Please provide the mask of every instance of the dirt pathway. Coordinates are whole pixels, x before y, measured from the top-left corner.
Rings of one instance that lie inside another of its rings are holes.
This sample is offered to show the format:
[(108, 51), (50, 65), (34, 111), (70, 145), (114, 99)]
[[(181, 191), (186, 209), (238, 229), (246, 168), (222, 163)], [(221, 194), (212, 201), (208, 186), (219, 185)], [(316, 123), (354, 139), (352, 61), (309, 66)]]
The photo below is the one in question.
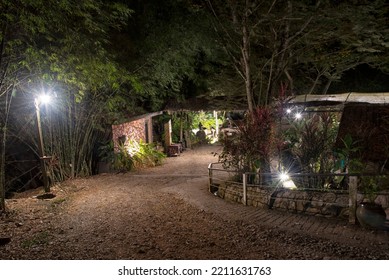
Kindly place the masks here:
[[(30, 195), (6, 201), (12, 211), (11, 215), (2, 217), (0, 225), (0, 236), (10, 236), (11, 242), (0, 247), (0, 259), (377, 259), (389, 259), (389, 242), (373, 241), (349, 240), (345, 242), (334, 237), (334, 230), (315, 236), (293, 227), (304, 221), (305, 217), (289, 215), (287, 226), (275, 226), (282, 223), (272, 223), (272, 219), (280, 221), (287, 214), (262, 212), (257, 209), (227, 202), (210, 194), (207, 189), (207, 164), (216, 161), (214, 154), (220, 151), (220, 147), (208, 146), (186, 152), (178, 157), (166, 159), (165, 165), (135, 173), (117, 174), (106, 174), (70, 181), (53, 189), (57, 196), (51, 200), (38, 200)], [(342, 225), (334, 223), (342, 229)]]

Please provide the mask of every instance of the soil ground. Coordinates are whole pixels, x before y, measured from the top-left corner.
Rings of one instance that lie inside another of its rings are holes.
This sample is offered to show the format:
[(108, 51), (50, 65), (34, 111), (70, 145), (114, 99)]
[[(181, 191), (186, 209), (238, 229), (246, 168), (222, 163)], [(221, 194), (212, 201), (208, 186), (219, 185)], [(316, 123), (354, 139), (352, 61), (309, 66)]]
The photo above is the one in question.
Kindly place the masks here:
[(220, 146), (203, 146), (192, 150), (188, 150), (177, 157), (167, 158), (162, 166), (151, 168), (136, 172), (113, 174), (102, 174), (82, 179), (69, 180), (52, 188), (55, 198), (49, 199), (37, 199), (36, 195), (43, 194), (41, 189), (21, 193), (6, 202), (10, 212), (0, 218), (0, 259), (389, 259), (389, 233), (366, 230), (341, 220), (307, 216), (243, 206), (223, 200), (208, 192), (207, 180), (208, 164), (217, 161), (216, 153), (220, 152)]

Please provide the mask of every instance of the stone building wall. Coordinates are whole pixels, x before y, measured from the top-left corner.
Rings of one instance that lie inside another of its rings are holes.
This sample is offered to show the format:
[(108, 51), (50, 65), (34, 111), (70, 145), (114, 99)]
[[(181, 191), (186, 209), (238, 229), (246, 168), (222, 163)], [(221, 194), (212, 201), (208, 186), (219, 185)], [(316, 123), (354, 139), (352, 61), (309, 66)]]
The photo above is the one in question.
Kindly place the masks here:
[(139, 143), (141, 141), (146, 142), (146, 140), (145, 119), (141, 119), (121, 124), (117, 125), (112, 125), (112, 129), (113, 139), (115, 150), (117, 150), (121, 141), (124, 140), (125, 143), (128, 143), (129, 140), (135, 141)]

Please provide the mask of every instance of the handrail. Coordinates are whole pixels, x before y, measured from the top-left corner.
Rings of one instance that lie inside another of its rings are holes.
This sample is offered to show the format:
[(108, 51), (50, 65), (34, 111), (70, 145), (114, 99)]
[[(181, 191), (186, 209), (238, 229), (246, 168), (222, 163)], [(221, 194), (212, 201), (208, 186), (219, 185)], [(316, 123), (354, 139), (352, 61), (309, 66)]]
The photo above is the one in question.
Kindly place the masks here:
[[(304, 190), (326, 191), (335, 192), (344, 192), (348, 193), (349, 199), (348, 208), (349, 206), (349, 223), (355, 224), (356, 220), (356, 208), (357, 204), (358, 182), (358, 177), (371, 176), (389, 176), (389, 173), (351, 173), (344, 172), (340, 173), (288, 173), (289, 178), (296, 178), (307, 177), (308, 180), (311, 180), (313, 176), (318, 178), (327, 177), (344, 177), (347, 181), (346, 185), (347, 189), (337, 189), (333, 188), (329, 189), (323, 188), (304, 188)], [(235, 173), (235, 175), (240, 174), (242, 177), (241, 185), (242, 183), (242, 203), (247, 205), (248, 194), (247, 192), (250, 185), (248, 181), (248, 175), (260, 175), (261, 178), (268, 176), (269, 179), (273, 180), (278, 177), (282, 173), (272, 172), (268, 172), (264, 173), (258, 172), (245, 172), (237, 170), (231, 170), (219, 168), (214, 168), (214, 165), (223, 163), (218, 162), (216, 163), (211, 163), (208, 165), (209, 175), (209, 190), (214, 193), (219, 187), (219, 184), (213, 182), (214, 179), (228, 181), (220, 178), (213, 177), (213, 171), (222, 172)], [(279, 178), (280, 182), (284, 181)], [(278, 190), (278, 184), (276, 188)], [(301, 179), (296, 179), (296, 181)]]
[[(291, 177), (295, 177), (314, 176), (320, 177), (337, 176), (358, 176), (356, 177), (365, 176), (389, 176), (389, 173), (358, 173), (352, 172), (354, 173), (341, 172), (343, 173), (289, 173), (287, 174)], [(208, 165), (208, 169), (211, 169), (217, 171), (232, 172), (245, 174), (250, 175), (256, 175), (273, 176), (277, 176), (281, 173), (271, 172), (244, 172), (237, 170), (228, 169), (220, 168), (214, 168), (212, 167), (213, 165), (218, 163), (219, 162), (215, 163), (211, 163)]]

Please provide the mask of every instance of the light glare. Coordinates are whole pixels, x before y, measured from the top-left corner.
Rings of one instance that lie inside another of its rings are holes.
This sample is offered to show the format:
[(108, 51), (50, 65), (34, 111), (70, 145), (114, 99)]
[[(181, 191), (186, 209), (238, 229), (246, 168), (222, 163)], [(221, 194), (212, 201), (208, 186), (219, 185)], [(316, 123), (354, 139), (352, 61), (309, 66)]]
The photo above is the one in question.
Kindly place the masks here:
[(297, 113), (296, 112), (295, 117), (297, 120), (302, 118), (302, 114), (301, 113)]
[(297, 188), (293, 181), (289, 179), (290, 180), (283, 181), (282, 183), (284, 188), (291, 189), (295, 189)]
[(279, 177), (283, 187), (289, 189), (295, 189), (297, 188), (293, 181), (287, 173), (280, 173)]
[(45, 104), (50, 103), (51, 99), (51, 96), (49, 95), (43, 94), (39, 96), (39, 99), (40, 103), (41, 103)]
[(289, 175), (285, 173), (281, 173), (280, 176), (280, 180), (282, 181), (286, 181), (290, 179)]

